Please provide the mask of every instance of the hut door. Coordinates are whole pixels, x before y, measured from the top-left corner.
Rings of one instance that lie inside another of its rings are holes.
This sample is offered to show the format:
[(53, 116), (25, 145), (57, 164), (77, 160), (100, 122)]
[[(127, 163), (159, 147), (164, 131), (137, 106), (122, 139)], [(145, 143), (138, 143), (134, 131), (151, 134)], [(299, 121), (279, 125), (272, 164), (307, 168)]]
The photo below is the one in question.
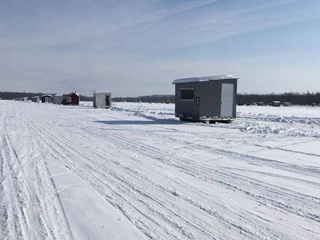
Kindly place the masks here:
[(233, 113), (234, 95), (234, 85), (232, 84), (222, 84), (221, 95), (221, 110), (220, 117), (225, 118), (229, 118), (233, 117)]
[(106, 106), (110, 106), (110, 101), (109, 96), (106, 96)]

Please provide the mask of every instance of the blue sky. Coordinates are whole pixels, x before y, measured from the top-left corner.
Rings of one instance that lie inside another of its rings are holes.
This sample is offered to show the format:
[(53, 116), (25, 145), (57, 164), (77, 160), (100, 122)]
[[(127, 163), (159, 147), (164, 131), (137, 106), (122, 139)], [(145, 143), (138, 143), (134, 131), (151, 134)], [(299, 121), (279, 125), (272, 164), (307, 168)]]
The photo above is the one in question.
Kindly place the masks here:
[(174, 94), (173, 80), (177, 78), (224, 74), (231, 74), (239, 78), (239, 93), (261, 93), (299, 91), (320, 91), (320, 0), (192, 0), (188, 1), (176, 0), (63, 0), (48, 1), (32, 0), (0, 0), (0, 91), (65, 92), (77, 90), (81, 93), (90, 95), (94, 89), (111, 90), (115, 96), (135, 96), (151, 94)]

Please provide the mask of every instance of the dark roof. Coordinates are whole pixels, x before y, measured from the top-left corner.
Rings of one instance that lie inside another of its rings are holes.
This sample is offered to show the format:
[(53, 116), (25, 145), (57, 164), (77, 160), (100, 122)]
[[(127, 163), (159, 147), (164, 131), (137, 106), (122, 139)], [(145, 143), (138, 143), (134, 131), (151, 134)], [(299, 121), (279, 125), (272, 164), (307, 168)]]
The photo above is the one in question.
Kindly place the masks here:
[(79, 98), (79, 94), (77, 92), (73, 92), (67, 95), (69, 96), (74, 95), (74, 94), (78, 96)]

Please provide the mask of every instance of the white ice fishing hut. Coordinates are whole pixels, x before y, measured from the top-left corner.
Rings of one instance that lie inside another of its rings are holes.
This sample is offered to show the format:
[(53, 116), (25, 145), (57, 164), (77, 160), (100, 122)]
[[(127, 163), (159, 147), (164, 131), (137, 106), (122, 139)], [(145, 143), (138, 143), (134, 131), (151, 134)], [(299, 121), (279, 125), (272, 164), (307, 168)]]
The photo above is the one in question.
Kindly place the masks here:
[(32, 97), (32, 102), (34, 102), (39, 103), (40, 101), (40, 97), (39, 96), (36, 96)]
[(96, 108), (110, 108), (111, 106), (111, 92), (109, 91), (94, 91), (93, 96), (93, 106)]
[(63, 96), (63, 94), (56, 94), (54, 95), (53, 96), (53, 103), (56, 104), (62, 104)]

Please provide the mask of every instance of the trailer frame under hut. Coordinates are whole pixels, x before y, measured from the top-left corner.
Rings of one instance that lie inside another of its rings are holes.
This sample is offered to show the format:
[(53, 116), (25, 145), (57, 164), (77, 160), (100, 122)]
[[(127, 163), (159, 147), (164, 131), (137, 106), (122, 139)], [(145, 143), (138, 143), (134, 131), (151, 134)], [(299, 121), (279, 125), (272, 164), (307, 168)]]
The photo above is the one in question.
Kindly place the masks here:
[(99, 91), (97, 90), (93, 92), (93, 104), (94, 108), (110, 108), (111, 106), (111, 92), (109, 91)]
[(179, 120), (192, 121), (216, 122), (219, 121), (230, 122), (236, 118), (237, 88), (237, 82), (238, 78), (236, 78), (231, 75), (213, 75), (215, 76), (200, 77), (179, 79), (172, 81), (175, 86), (175, 115), (181, 119)]

